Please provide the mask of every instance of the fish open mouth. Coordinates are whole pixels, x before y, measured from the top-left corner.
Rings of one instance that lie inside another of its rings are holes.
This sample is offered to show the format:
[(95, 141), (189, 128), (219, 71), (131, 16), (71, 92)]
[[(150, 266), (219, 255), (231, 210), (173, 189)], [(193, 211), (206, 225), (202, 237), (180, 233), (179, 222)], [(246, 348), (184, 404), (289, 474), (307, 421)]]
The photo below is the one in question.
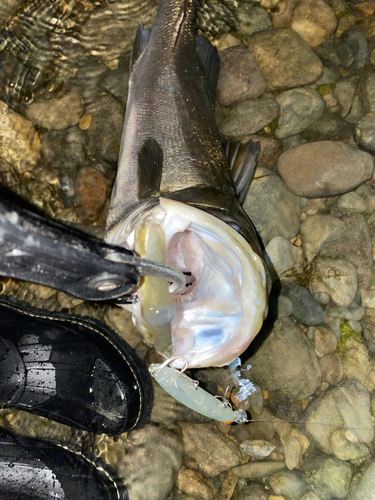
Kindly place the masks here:
[(116, 227), (107, 235), (107, 241), (134, 250), (142, 257), (163, 262), (176, 268), (185, 274), (186, 280), (185, 287), (177, 293), (170, 295), (167, 281), (163, 278), (145, 277), (138, 291), (139, 302), (124, 307), (132, 312), (134, 322), (146, 341), (165, 357), (180, 356), (186, 359), (189, 367), (223, 366), (229, 364), (244, 351), (261, 328), (267, 307), (266, 278), (264, 265), (261, 259), (251, 248), (244, 238), (225, 222), (201, 210), (174, 200), (159, 198), (159, 205), (144, 212), (134, 220), (129, 219)]

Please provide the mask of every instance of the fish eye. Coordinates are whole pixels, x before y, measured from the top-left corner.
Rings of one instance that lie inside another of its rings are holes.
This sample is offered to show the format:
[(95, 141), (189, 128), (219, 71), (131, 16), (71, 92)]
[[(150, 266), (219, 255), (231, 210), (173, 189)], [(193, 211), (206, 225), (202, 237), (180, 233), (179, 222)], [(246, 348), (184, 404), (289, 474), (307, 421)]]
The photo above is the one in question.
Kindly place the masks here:
[(242, 229), (237, 223), (233, 222), (228, 222), (229, 225), (238, 232), (240, 233), (242, 230)]

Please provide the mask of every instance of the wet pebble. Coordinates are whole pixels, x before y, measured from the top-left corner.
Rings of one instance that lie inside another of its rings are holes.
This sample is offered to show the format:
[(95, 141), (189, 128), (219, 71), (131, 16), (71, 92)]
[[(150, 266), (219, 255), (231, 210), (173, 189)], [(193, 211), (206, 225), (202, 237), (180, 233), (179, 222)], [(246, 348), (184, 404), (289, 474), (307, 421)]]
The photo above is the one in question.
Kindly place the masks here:
[[(362, 302), (361, 302), (364, 307), (372, 309), (375, 309), (375, 290), (361, 290), (361, 296)], [(358, 318), (361, 319), (363, 318)]]
[(319, 362), (322, 374), (322, 380), (327, 383), (331, 385), (337, 385), (342, 380), (343, 376), (343, 368), (340, 356), (336, 353), (332, 352), (327, 354), (320, 358)]
[(175, 485), (176, 488), (186, 494), (190, 497), (198, 497), (202, 500), (213, 500), (213, 491), (206, 483), (203, 476), (199, 472), (188, 469), (186, 467), (182, 467), (179, 472)]
[(293, 311), (294, 305), (290, 298), (282, 295), (271, 294), (268, 301), (269, 309), (270, 314), (276, 317), (289, 317)]
[(240, 445), (241, 450), (248, 455), (259, 460), (266, 458), (276, 449), (276, 445), (267, 441), (263, 440), (244, 440)]
[(324, 312), (321, 306), (306, 288), (300, 285), (293, 283), (288, 284), (284, 284), (282, 288), (282, 294), (289, 298), (293, 303), (293, 310), (292, 315), (298, 323), (309, 326), (322, 324), (324, 320)]
[(272, 489), (274, 493), (278, 495), (282, 495), (289, 500), (300, 500), (300, 499), (306, 491), (308, 487), (307, 483), (304, 480), (300, 471), (294, 470), (290, 470), (286, 471), (282, 471), (272, 475), (268, 480), (268, 484)]
[(352, 71), (363, 68), (367, 63), (369, 55), (369, 51), (365, 33), (358, 31), (349, 31), (340, 38), (338, 48), (338, 54), (344, 68)]
[(303, 332), (291, 318), (277, 318), (271, 327), (271, 331), (260, 347), (244, 363), (250, 364), (251, 368), (248, 372), (244, 372), (249, 378), (258, 382), (262, 388), (270, 390), (278, 390), (282, 389), (285, 393), (298, 399), (302, 399), (314, 393), (321, 382), (321, 374), (318, 359), (312, 346)]
[(322, 214), (315, 214), (306, 218), (301, 225), (301, 231), (302, 247), (306, 257), (310, 263), (324, 247), (327, 244), (332, 240), (339, 237), (344, 233), (346, 226), (343, 221), (330, 215)]
[(324, 114), (321, 117), (305, 130), (301, 132), (302, 137), (310, 142), (325, 141), (349, 141), (355, 133), (355, 126), (340, 116), (335, 114)]
[(246, 100), (237, 105), (232, 109), (225, 112), (223, 119), (219, 120), (218, 125), (220, 134), (225, 137), (238, 137), (253, 134), (261, 130), (278, 117), (279, 109), (278, 103), (273, 98), (260, 98), (255, 100)]
[(232, 500), (269, 500), (269, 494), (264, 487), (260, 484), (255, 482), (249, 484), (239, 491), (234, 495)]
[(75, 196), (75, 184), (74, 180), (70, 177), (66, 176), (62, 176), (60, 179), (60, 189), (59, 194), (61, 199), (66, 206), (70, 207), (74, 206)]
[(258, 6), (250, 4), (245, 3), (240, 5), (236, 12), (239, 25), (241, 32), (248, 36), (250, 36), (257, 32), (266, 31), (272, 29), (272, 22), (266, 10)]
[(88, 224), (95, 222), (98, 218), (104, 206), (106, 200), (107, 184), (103, 175), (95, 169), (88, 167), (84, 167), (79, 172), (76, 179), (76, 204), (79, 216), (83, 223)]
[(371, 309), (368, 309), (365, 314), (361, 321), (363, 328), (363, 334), (366, 340), (368, 349), (373, 353), (375, 352), (375, 310)]
[(4, 103), (0, 100), (0, 134), (1, 138), (0, 147), (0, 157), (12, 166), (17, 173), (21, 174), (33, 169), (40, 159), (40, 155), (41, 145), (39, 137), (31, 122), (13, 111)]
[(315, 329), (315, 336), (314, 341), (317, 354), (321, 357), (326, 354), (332, 353), (335, 351), (337, 344), (337, 339), (334, 333), (329, 330), (330, 329), (323, 327), (325, 326), (321, 326)]
[(366, 114), (358, 123), (356, 127), (356, 139), (359, 146), (372, 153), (375, 153), (375, 112), (371, 112), (373, 113)]
[(180, 423), (182, 430), (185, 453), (195, 459), (200, 470), (206, 477), (213, 477), (230, 468), (238, 465), (242, 459), (240, 450), (236, 443), (220, 432), (212, 427), (212, 424), (202, 424)]
[(266, 477), (274, 473), (278, 472), (282, 470), (286, 467), (284, 461), (273, 461), (251, 462), (246, 464), (237, 466), (232, 469), (232, 472), (236, 475), (250, 479), (256, 479)]
[(346, 320), (351, 320), (358, 321), (362, 320), (365, 313), (365, 309), (361, 306), (353, 302), (349, 307), (342, 306), (338, 306), (331, 304), (326, 308), (326, 314), (329, 316), (339, 318)]
[(362, 118), (366, 114), (366, 110), (360, 96), (358, 91), (359, 81), (357, 76), (353, 76), (339, 81), (334, 87), (332, 92), (333, 96), (337, 99), (341, 107), (341, 116), (351, 123), (355, 123)]
[(255, 99), (261, 96), (266, 88), (266, 83), (261, 72), (252, 55), (245, 47), (237, 46), (220, 51), (220, 72), (217, 89), (217, 98), (220, 104), (224, 106), (228, 106), (239, 103), (248, 99)]
[(375, 500), (375, 461), (371, 461), (364, 471), (362, 476), (355, 490), (351, 496), (350, 495), (350, 500)]
[(42, 142), (42, 150), (41, 150), (43, 162), (46, 166), (57, 168), (64, 172), (69, 172), (72, 176), (77, 172), (75, 171), (86, 163), (88, 143), (86, 133), (78, 127), (74, 126), (63, 130), (53, 130), (43, 135)]
[[(332, 446), (330, 441), (330, 437), (335, 430), (346, 429), (356, 436), (359, 441), (366, 444), (370, 443), (374, 436), (374, 432), (370, 410), (370, 399), (369, 392), (358, 380), (346, 380), (339, 386), (328, 390), (321, 395), (316, 397), (307, 407), (303, 417), (306, 429), (321, 450), (327, 453), (332, 453)], [(330, 422), (330, 426), (324, 425), (320, 425), (325, 422)]]
[(284, 281), (291, 279), (298, 273), (302, 273), (303, 259), (302, 248), (294, 246), (286, 239), (280, 236), (275, 236), (267, 245), (265, 251), (265, 256), (266, 262), (273, 278), (274, 279), (278, 279)]
[(261, 70), (266, 80), (268, 89), (272, 91), (296, 87), (309, 84), (315, 82), (321, 75), (323, 70), (323, 66), (321, 62), (311, 49), (309, 45), (292, 29), (278, 29), (256, 34), (250, 39), (249, 46), (250, 50)]
[(340, 460), (354, 460), (363, 459), (369, 456), (370, 453), (368, 447), (363, 443), (359, 442), (359, 441), (354, 434), (347, 430), (341, 429), (337, 429), (331, 434), (330, 439), (331, 448), (335, 456)]
[(340, 237), (329, 242), (327, 246), (322, 250), (322, 255), (338, 259), (343, 258), (349, 261), (356, 266), (358, 278), (358, 283), (365, 289), (369, 288), (371, 281), (373, 258), (373, 251), (371, 237), (368, 226), (365, 219), (362, 214), (351, 214), (349, 215), (344, 215), (342, 219), (346, 226), (344, 233)]
[(313, 293), (324, 292), (328, 294), (336, 305), (341, 306), (349, 306), (354, 300), (357, 294), (358, 284), (357, 272), (355, 266), (349, 261), (342, 259), (334, 259), (326, 257), (319, 257), (314, 261), (313, 268), (314, 276), (310, 284), (310, 289)]
[(79, 121), (84, 111), (84, 101), (80, 94), (72, 92), (70, 92), (60, 97), (54, 97), (49, 99), (41, 98), (32, 103), (26, 110), (26, 115), (33, 124), (47, 129), (48, 130), (60, 130), (78, 124)]
[(352, 477), (353, 473), (352, 466), (346, 462), (340, 461), (334, 458), (325, 458), (317, 469), (304, 475), (307, 482), (310, 483), (315, 493), (323, 500), (329, 500), (334, 497), (339, 498), (343, 498), (347, 495)]
[(337, 20), (335, 14), (329, 5), (322, 0), (301, 0), (297, 5), (293, 13), (292, 22), (291, 27), (313, 48), (317, 47), (326, 41), (334, 31), (337, 25)]
[[(283, 181), (278, 175), (266, 168), (258, 167), (248, 193), (245, 199), (243, 206), (245, 211), (254, 224), (262, 239), (265, 246), (270, 240), (276, 236), (280, 236), (286, 239), (290, 239), (298, 233), (300, 226), (300, 214), (301, 210), (299, 200), (287, 187)], [(265, 204), (264, 202), (265, 198), (269, 201)]]
[(99, 96), (87, 107), (86, 112), (92, 115), (90, 126), (87, 131), (89, 142), (90, 150), (93, 156), (97, 160), (103, 160), (116, 162), (118, 157), (122, 132), (124, 117), (124, 107), (112, 96), (107, 94), (103, 94)]
[(278, 171), (289, 189), (297, 195), (309, 198), (315, 198), (338, 195), (354, 189), (366, 180), (372, 177), (374, 170), (374, 163), (370, 154), (340, 142), (328, 141), (320, 141), (299, 146), (283, 153), (278, 160)]
[(320, 118), (325, 108), (325, 102), (321, 95), (316, 91), (312, 89), (307, 88), (305, 89), (291, 89), (279, 95), (276, 99), (280, 106), (280, 115), (275, 134), (277, 138), (281, 139), (292, 136), (299, 133), (307, 128)]
[(366, 203), (361, 196), (354, 192), (350, 192), (345, 194), (340, 197), (338, 201), (337, 206), (341, 211), (348, 213), (362, 213), (366, 212), (367, 208), (367, 204)]

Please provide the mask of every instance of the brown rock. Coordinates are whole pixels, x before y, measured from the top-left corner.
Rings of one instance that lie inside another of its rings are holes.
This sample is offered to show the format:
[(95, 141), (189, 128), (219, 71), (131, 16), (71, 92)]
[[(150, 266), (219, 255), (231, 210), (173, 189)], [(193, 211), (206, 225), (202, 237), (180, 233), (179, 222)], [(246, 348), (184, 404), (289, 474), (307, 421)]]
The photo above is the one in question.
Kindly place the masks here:
[(183, 466), (180, 470), (175, 485), (177, 489), (185, 493), (191, 497), (198, 497), (203, 500), (213, 500), (213, 492), (205, 482), (203, 475), (196, 471), (190, 470)]
[(313, 83), (318, 80), (323, 71), (323, 66), (321, 61), (313, 52), (308, 44), (292, 29), (280, 29), (256, 34), (250, 39), (249, 48), (267, 83), (267, 88), (272, 91), (296, 87)]
[(375, 310), (371, 309), (368, 309), (365, 314), (361, 321), (363, 328), (363, 334), (367, 342), (367, 345), (370, 351), (373, 353), (375, 352)]
[(245, 47), (238, 46), (228, 48), (220, 52), (220, 72), (217, 89), (217, 97), (220, 104), (224, 106), (228, 106), (239, 103), (247, 99), (254, 99), (262, 95), (266, 88), (266, 83), (262, 74), (252, 55)]
[(331, 353), (336, 349), (337, 343), (337, 339), (334, 333), (324, 327), (320, 326), (316, 328), (315, 335), (315, 348), (317, 352), (318, 350), (318, 355), (322, 355), (326, 354)]
[(325, 1), (321, 0), (301, 0), (294, 11), (291, 26), (311, 47), (316, 48), (327, 40), (337, 27), (337, 20), (333, 11)]
[(4, 102), (0, 101), (0, 157), (10, 164), (17, 172), (21, 174), (34, 168), (40, 158), (41, 143), (38, 135), (32, 124), (24, 118), (10, 109)]
[(105, 322), (119, 334), (133, 349), (141, 342), (142, 338), (132, 321), (132, 316), (130, 312), (116, 306), (117, 307), (111, 307), (106, 311), (105, 316)]
[(370, 154), (340, 142), (330, 141), (321, 141), (312, 143), (304, 144), (284, 152), (278, 160), (278, 171), (289, 189), (296, 195), (311, 198), (318, 198), (338, 195), (352, 190), (365, 181), (372, 177), (374, 169), (374, 163)]
[(343, 368), (340, 356), (335, 352), (324, 355), (319, 361), (322, 373), (322, 378), (323, 382), (326, 382), (332, 385), (336, 385), (342, 380), (343, 374)]
[(107, 185), (105, 177), (98, 171), (90, 167), (84, 167), (78, 173), (76, 181), (76, 200), (79, 217), (84, 224), (89, 224), (94, 222), (98, 218), (106, 200)]
[(84, 102), (82, 97), (78, 93), (70, 92), (60, 97), (56, 97), (49, 99), (43, 98), (39, 99), (30, 105), (26, 111), (26, 115), (33, 124), (43, 127), (49, 130), (53, 129), (58, 130), (63, 129), (78, 124), (83, 113), (84, 109)]

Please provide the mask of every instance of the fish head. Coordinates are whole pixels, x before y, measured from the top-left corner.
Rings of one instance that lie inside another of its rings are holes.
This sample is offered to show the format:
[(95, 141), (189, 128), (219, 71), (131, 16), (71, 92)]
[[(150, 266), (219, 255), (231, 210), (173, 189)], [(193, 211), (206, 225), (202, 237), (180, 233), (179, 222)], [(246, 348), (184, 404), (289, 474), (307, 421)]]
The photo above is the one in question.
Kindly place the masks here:
[(172, 199), (160, 197), (157, 205), (114, 227), (107, 235), (107, 242), (132, 249), (141, 257), (162, 262), (175, 267), (186, 275), (185, 289), (171, 295), (166, 278), (143, 277), (138, 293), (139, 302), (125, 307), (132, 312), (133, 320), (145, 341), (166, 358), (179, 357), (184, 361), (176, 360), (174, 366), (185, 365), (191, 368), (228, 365), (244, 351), (261, 328), (267, 309), (267, 284), (265, 264), (261, 256), (232, 225), (241, 223), (240, 219), (221, 214), (227, 221), (204, 210)]

